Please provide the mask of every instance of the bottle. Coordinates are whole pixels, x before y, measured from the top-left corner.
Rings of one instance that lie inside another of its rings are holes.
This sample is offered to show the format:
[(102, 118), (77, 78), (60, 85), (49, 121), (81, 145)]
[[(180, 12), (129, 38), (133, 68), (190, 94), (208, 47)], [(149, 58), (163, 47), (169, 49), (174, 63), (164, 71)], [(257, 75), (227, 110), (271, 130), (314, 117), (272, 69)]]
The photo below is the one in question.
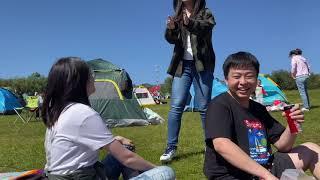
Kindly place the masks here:
[(288, 123), (291, 134), (297, 134), (302, 131), (302, 129), (300, 123), (299, 123), (291, 118), (289, 114), (292, 112), (290, 111), (293, 106), (294, 108), (294, 105), (289, 105), (284, 107), (283, 106), (283, 111), (284, 111), (286, 115), (287, 123)]

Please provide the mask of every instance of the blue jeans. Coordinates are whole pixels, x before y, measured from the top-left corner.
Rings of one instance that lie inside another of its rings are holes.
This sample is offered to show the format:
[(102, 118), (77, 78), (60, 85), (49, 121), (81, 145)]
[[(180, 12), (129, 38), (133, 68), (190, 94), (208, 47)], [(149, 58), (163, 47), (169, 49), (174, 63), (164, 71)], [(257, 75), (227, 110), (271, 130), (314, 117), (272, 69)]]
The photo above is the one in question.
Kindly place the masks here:
[(159, 166), (147, 171), (140, 173), (140, 172), (127, 167), (122, 164), (116, 159), (111, 155), (110, 154), (106, 156), (106, 158), (101, 162), (104, 164), (105, 168), (105, 172), (108, 179), (109, 180), (118, 180), (121, 174), (124, 180), (129, 180), (127, 179), (134, 180), (174, 180), (175, 178), (175, 174), (173, 170), (169, 167), (165, 166)]
[(302, 100), (303, 101), (303, 105), (305, 109), (306, 108), (309, 109), (310, 107), (310, 103), (308, 94), (307, 89), (307, 80), (308, 76), (298, 76), (296, 79), (296, 84)]
[(171, 98), (171, 105), (170, 110), (168, 116), (168, 133), (167, 146), (176, 146), (178, 143), (178, 138), (180, 130), (181, 124), (181, 120), (182, 114), (186, 104), (189, 93), (190, 88), (193, 83), (195, 94), (195, 100), (199, 107), (200, 114), (202, 122), (202, 126), (204, 130), (204, 123), (206, 114), (207, 106), (211, 99), (213, 76), (213, 72), (209, 71), (203, 71), (199, 73), (196, 70), (195, 65), (193, 61), (184, 60), (183, 65), (183, 72), (181, 77), (175, 77), (173, 78)]
[(173, 170), (170, 167), (166, 166), (159, 166), (144, 172), (137, 176), (130, 179), (131, 180), (175, 180), (175, 174)]

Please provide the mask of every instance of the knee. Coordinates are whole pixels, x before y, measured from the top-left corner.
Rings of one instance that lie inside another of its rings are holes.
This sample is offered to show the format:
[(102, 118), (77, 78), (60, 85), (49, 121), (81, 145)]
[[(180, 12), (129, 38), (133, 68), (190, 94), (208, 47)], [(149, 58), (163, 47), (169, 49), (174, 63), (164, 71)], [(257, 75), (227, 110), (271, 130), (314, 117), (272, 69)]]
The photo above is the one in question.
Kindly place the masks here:
[(316, 144), (311, 142), (307, 142), (300, 145), (306, 148), (301, 152), (302, 157), (306, 157), (304, 159), (306, 162), (303, 163), (308, 164), (313, 166), (313, 165), (318, 163), (320, 159), (320, 149), (319, 145)]
[(176, 103), (172, 103), (171, 106), (171, 110), (178, 111), (179, 112), (183, 112), (185, 105), (184, 103), (180, 102), (174, 102)]
[(160, 166), (156, 168), (163, 173), (167, 178), (165, 179), (170, 180), (176, 179), (175, 178), (175, 174), (174, 170), (170, 167), (166, 166)]
[(319, 154), (320, 152), (320, 146), (312, 142), (307, 142), (300, 145), (304, 146), (307, 147), (307, 148), (316, 152)]

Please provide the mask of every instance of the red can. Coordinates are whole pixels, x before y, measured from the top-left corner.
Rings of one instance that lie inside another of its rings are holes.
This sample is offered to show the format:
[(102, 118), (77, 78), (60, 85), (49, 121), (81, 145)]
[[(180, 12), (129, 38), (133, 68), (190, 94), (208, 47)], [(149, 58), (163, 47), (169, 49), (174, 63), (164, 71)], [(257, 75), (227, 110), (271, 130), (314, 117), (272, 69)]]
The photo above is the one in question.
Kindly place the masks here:
[(297, 122), (291, 118), (289, 114), (291, 113), (290, 109), (295, 106), (293, 105), (288, 105), (290, 106), (285, 106), (283, 109), (286, 115), (287, 123), (288, 123), (291, 134), (297, 134), (302, 131), (302, 129), (300, 123)]

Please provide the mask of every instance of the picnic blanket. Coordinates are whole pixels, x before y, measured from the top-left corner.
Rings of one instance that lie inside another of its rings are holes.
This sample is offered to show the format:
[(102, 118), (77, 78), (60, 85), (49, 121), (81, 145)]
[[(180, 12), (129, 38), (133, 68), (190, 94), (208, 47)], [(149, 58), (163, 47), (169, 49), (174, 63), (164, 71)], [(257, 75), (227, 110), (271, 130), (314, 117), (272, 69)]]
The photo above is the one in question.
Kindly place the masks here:
[(19, 172), (14, 172), (0, 173), (0, 179), (3, 180), (43, 180), (47, 179), (44, 175), (44, 170), (42, 169), (36, 169), (27, 171)]

